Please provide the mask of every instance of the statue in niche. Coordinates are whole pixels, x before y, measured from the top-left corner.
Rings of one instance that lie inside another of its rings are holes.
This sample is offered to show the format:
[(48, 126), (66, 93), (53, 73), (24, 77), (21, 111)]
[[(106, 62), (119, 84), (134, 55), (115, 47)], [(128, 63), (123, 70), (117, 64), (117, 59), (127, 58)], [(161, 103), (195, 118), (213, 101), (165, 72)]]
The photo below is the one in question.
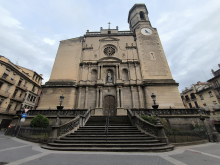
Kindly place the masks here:
[(107, 82), (112, 82), (112, 76), (110, 71), (108, 71), (107, 76)]

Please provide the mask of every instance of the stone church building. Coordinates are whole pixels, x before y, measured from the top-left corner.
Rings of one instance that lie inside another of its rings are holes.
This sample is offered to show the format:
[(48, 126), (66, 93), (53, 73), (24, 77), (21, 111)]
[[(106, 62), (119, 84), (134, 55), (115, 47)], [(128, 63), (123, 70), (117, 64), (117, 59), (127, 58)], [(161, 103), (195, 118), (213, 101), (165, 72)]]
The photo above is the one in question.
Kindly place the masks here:
[(93, 115), (106, 116), (109, 110), (111, 116), (127, 114), (126, 108), (141, 109), (152, 108), (153, 102), (151, 96), (153, 92), (156, 96), (156, 101), (160, 108), (184, 108), (180, 96), (178, 89), (178, 84), (173, 80), (159, 36), (156, 28), (152, 27), (148, 17), (148, 10), (144, 4), (135, 4), (130, 10), (128, 16), (129, 31), (119, 31), (117, 26), (115, 30), (110, 28), (106, 29), (100, 28), (99, 32), (90, 32), (88, 29), (84, 36), (60, 41), (59, 47), (49, 81), (43, 86), (43, 94), (38, 109), (55, 109), (59, 104), (59, 97), (63, 94), (65, 98), (63, 103), (64, 109), (87, 109), (91, 107)]

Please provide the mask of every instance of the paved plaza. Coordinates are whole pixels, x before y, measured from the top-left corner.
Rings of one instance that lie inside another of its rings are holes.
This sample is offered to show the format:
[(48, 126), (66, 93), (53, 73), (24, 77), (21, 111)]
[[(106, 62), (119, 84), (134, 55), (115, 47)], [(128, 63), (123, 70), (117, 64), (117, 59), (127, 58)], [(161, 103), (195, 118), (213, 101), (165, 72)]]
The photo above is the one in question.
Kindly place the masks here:
[(162, 153), (135, 153), (95, 152), (67, 152), (53, 151), (42, 149), (39, 144), (25, 141), (14, 137), (4, 136), (3, 132), (0, 132), (0, 165), (5, 165), (3, 164), (12, 165), (74, 165), (220, 165), (220, 143), (208, 143), (200, 145), (188, 146), (180, 147), (176, 147), (174, 151)]

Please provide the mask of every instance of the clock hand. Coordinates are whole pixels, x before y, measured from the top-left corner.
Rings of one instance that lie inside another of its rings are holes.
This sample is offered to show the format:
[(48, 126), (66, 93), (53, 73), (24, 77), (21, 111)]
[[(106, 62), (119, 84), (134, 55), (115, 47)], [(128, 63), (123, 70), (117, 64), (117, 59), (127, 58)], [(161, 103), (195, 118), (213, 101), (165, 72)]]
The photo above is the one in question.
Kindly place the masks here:
[(145, 31), (146, 33), (150, 33), (146, 30)]

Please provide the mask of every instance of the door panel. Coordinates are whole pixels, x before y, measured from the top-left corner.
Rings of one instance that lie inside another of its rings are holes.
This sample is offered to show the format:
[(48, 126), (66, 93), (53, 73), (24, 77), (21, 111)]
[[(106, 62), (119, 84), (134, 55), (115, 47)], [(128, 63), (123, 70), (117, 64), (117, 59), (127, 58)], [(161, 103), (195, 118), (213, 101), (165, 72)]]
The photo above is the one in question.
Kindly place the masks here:
[(104, 116), (108, 116), (108, 112), (110, 116), (116, 116), (116, 112), (115, 99), (113, 96), (106, 96), (104, 99)]

